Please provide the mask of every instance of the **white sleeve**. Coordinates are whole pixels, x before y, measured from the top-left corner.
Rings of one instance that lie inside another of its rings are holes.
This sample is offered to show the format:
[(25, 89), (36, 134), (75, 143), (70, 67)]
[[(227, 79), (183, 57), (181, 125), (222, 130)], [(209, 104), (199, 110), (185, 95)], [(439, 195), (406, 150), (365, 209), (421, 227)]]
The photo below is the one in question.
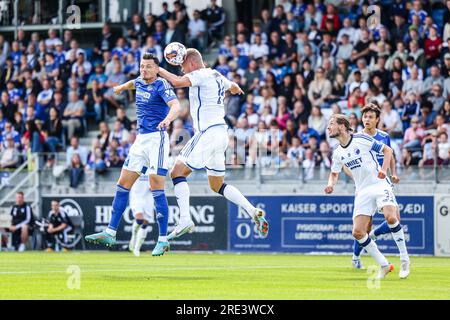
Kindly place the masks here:
[(332, 159), (331, 172), (335, 173), (339, 173), (343, 170), (342, 169), (343, 164), (339, 158), (338, 154), (335, 152), (334, 151)]
[(186, 75), (189, 79), (191, 83), (191, 86), (194, 87), (200, 86), (201, 82), (201, 76), (199, 72), (198, 71), (194, 71), (187, 74)]
[(231, 88), (232, 84), (232, 82), (228, 79), (222, 75), (221, 77), (222, 77), (223, 82), (225, 90), (229, 90)]

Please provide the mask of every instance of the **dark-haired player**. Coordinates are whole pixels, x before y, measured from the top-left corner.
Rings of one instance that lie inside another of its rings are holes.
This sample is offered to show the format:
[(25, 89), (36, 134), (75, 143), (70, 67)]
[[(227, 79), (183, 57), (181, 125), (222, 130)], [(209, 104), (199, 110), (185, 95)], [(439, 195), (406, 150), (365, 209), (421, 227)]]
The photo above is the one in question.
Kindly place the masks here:
[[(140, 76), (114, 88), (114, 93), (119, 94), (125, 90), (136, 90), (136, 108), (138, 128), (139, 133), (123, 166), (121, 174), (117, 184), (111, 219), (107, 229), (99, 233), (86, 236), (86, 241), (111, 246), (115, 243), (117, 229), (129, 199), (129, 193), (131, 188), (140, 175), (148, 174), (156, 211), (159, 228), (159, 236), (158, 241), (152, 253), (155, 256), (163, 255), (165, 251), (169, 251), (169, 244), (167, 240), (168, 210), (168, 205), (164, 190), (165, 177), (168, 170), (169, 138), (166, 129), (177, 116), (180, 106), (172, 86), (164, 79), (158, 77), (159, 60), (155, 55), (147, 53), (142, 56), (140, 67)], [(137, 223), (143, 223), (142, 219)]]

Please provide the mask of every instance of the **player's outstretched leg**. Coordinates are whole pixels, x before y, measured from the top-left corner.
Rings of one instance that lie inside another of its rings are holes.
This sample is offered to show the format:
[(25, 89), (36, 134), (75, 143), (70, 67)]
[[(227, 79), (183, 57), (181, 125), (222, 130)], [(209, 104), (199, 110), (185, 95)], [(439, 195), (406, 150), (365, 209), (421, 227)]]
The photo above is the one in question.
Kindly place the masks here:
[(152, 190), (152, 194), (154, 199), (155, 206), (157, 214), (156, 218), (158, 223), (159, 231), (159, 236), (157, 244), (152, 252), (152, 256), (159, 256), (163, 255), (167, 251), (169, 251), (170, 247), (167, 237), (168, 216), (169, 214), (168, 205), (164, 190)]
[(107, 229), (102, 232), (86, 236), (85, 239), (88, 242), (96, 244), (102, 244), (110, 247), (115, 244), (116, 240), (116, 231), (120, 223), (123, 213), (127, 206), (129, 198), (129, 193), (131, 188), (136, 180), (140, 176), (135, 172), (123, 169), (116, 188), (116, 193), (112, 205), (113, 208), (110, 222)]
[(269, 229), (269, 224), (265, 218), (265, 213), (262, 209), (254, 207), (244, 196), (238, 189), (231, 185), (228, 185), (222, 181), (224, 181), (224, 176), (208, 176), (209, 183), (212, 190), (220, 194), (230, 201), (239, 206), (243, 207), (250, 216), (256, 225), (259, 232), (261, 236), (267, 236)]
[(133, 254), (137, 257), (139, 257), (141, 248), (146, 238), (148, 230), (147, 227), (149, 226), (146, 224), (142, 224), (142, 225), (139, 229), (136, 236), (136, 242), (133, 250)]
[(121, 218), (126, 207), (128, 202), (129, 193), (129, 189), (123, 187), (118, 184), (116, 190), (116, 195), (114, 199), (113, 204), (112, 216), (109, 224), (106, 230), (96, 234), (88, 235), (85, 238), (86, 241), (96, 244), (102, 244), (110, 247), (115, 244), (116, 240), (116, 231), (120, 222)]

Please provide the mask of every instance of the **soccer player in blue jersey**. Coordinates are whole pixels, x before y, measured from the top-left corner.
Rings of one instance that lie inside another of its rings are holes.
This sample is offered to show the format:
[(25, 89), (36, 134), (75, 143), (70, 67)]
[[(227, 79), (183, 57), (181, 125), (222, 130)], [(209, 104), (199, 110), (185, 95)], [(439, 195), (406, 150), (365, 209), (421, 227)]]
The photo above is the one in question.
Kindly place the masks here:
[[(380, 118), (380, 107), (375, 103), (368, 103), (362, 110), (362, 120), (364, 128), (362, 132), (363, 133), (384, 144), (391, 147), (389, 134), (376, 128)], [(400, 243), (396, 240), (400, 253), (401, 266), (400, 271), (402, 278), (406, 278), (409, 273), (409, 258), (405, 243)], [(378, 236), (392, 232), (391, 228), (386, 220), (374, 229), (370, 231), (372, 224), (372, 219), (366, 230), (371, 233), (369, 235), (374, 241)], [(355, 268), (359, 269), (363, 268), (360, 258), (362, 248), (358, 241), (355, 240), (354, 245), (354, 251), (352, 259), (352, 263)], [(395, 160), (392, 156), (389, 167), (391, 172), (391, 179), (389, 182), (393, 187), (393, 183), (398, 183), (399, 179), (396, 174)], [(373, 153), (373, 155), (381, 166), (384, 159), (384, 153)], [(397, 220), (400, 221), (400, 213), (397, 205), (396, 210)]]
[[(168, 210), (168, 205), (164, 190), (165, 177), (168, 170), (169, 138), (166, 129), (178, 114), (180, 106), (172, 86), (164, 79), (158, 77), (159, 61), (157, 57), (152, 54), (147, 53), (142, 56), (140, 67), (140, 77), (125, 83), (114, 88), (114, 93), (119, 94), (125, 90), (136, 90), (136, 109), (139, 134), (136, 139), (123, 166), (116, 188), (116, 194), (114, 199), (111, 219), (107, 229), (102, 232), (86, 236), (86, 241), (111, 246), (115, 244), (116, 231), (129, 199), (129, 193), (131, 188), (140, 175), (148, 174), (157, 215), (159, 230), (159, 236), (158, 241), (152, 253), (153, 256), (158, 256), (169, 250), (169, 244), (167, 240)], [(142, 219), (136, 223), (143, 223)]]

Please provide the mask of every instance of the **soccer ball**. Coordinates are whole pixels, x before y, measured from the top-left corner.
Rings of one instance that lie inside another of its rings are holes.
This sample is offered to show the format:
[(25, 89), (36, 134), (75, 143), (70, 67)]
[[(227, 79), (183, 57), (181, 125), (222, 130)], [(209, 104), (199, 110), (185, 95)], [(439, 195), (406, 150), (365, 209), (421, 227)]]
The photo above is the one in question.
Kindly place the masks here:
[(172, 65), (177, 66), (181, 65), (184, 61), (187, 52), (186, 47), (182, 44), (178, 42), (172, 42), (165, 47), (164, 54), (165, 59), (168, 63)]

